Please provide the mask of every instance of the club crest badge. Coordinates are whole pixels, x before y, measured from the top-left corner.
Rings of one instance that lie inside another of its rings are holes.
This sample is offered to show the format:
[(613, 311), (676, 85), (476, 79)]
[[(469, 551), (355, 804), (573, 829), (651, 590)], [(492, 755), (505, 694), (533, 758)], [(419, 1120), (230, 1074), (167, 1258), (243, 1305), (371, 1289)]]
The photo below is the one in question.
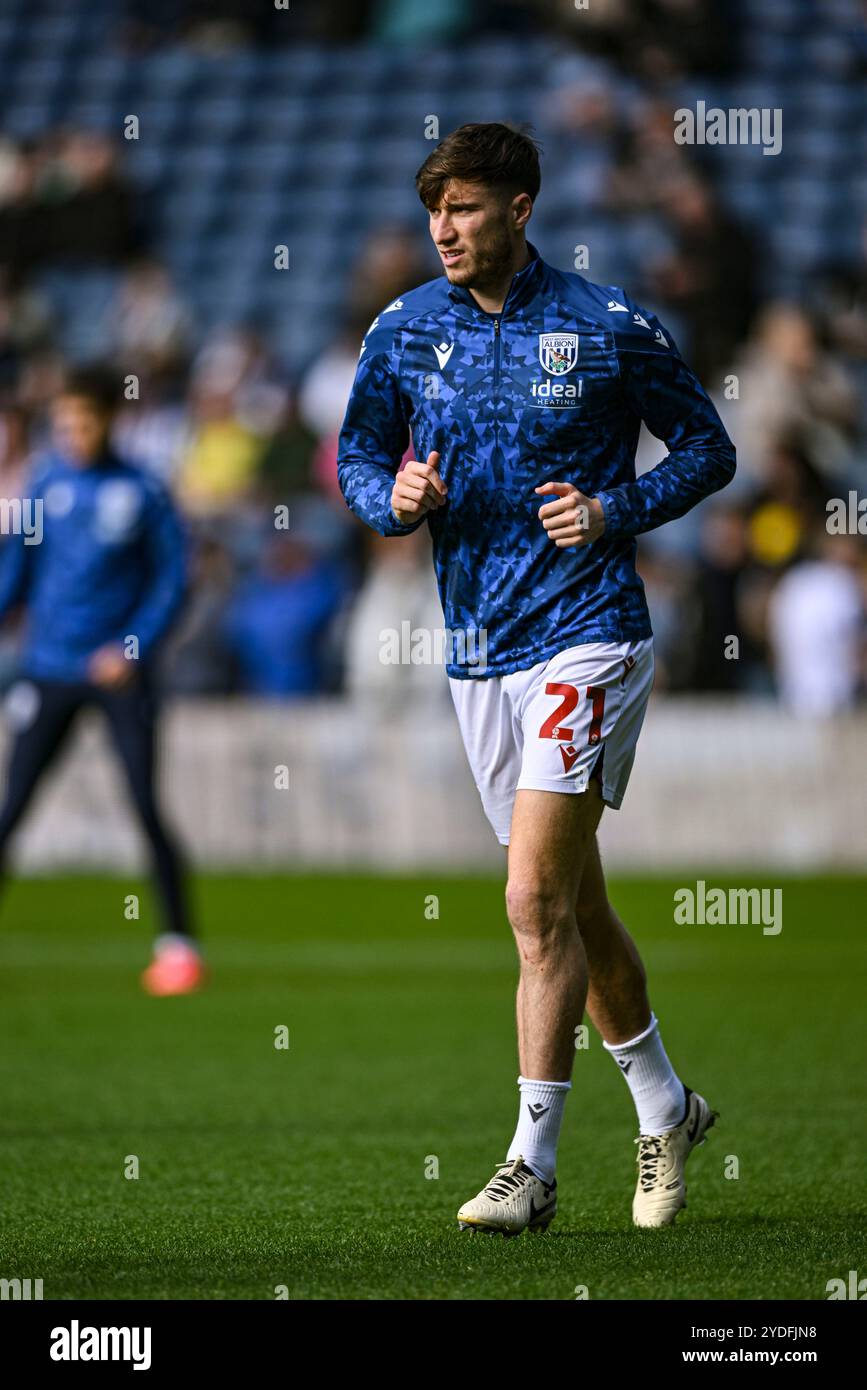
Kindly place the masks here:
[(539, 359), (542, 366), (548, 373), (560, 376), (572, 370), (577, 364), (579, 340), (579, 335), (571, 333), (547, 333), (539, 335)]

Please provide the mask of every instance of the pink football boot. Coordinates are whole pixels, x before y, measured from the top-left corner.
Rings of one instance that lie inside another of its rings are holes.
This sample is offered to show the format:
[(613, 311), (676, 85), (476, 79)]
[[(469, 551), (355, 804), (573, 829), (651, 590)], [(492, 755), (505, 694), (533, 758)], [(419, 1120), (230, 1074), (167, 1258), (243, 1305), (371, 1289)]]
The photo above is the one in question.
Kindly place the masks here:
[(155, 943), (153, 960), (141, 976), (142, 986), (146, 993), (160, 997), (193, 993), (201, 989), (206, 981), (206, 971), (198, 948), (178, 936), (159, 937)]

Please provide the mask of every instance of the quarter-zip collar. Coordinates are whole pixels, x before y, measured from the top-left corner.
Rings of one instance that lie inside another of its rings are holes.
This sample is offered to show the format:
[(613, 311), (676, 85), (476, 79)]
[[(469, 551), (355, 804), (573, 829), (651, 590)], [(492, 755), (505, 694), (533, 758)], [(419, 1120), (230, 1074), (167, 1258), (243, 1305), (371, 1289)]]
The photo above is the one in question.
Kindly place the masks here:
[(449, 297), (454, 302), (460, 302), (468, 305), (478, 313), (489, 318), (504, 318), (512, 311), (528, 303), (538, 291), (543, 281), (545, 272), (545, 264), (534, 245), (528, 242), (527, 246), (530, 258), (527, 264), (515, 274), (512, 280), (501, 311), (494, 313), (482, 310), (467, 288), (459, 286), (450, 286), (448, 292)]

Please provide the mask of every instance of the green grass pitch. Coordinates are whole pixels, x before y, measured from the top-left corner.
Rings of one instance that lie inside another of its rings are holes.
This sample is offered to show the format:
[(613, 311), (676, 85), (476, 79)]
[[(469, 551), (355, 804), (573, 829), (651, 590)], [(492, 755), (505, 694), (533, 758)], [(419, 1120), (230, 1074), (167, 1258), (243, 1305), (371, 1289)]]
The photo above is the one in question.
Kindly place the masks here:
[[(591, 1299), (824, 1298), (828, 1279), (867, 1272), (864, 1195), (863, 929), (867, 916), (867, 879), (778, 879), (750, 874), (712, 882), (783, 886), (783, 930), (774, 938), (751, 926), (674, 926), (673, 891), (691, 879), (614, 879), (612, 897), (642, 947), (669, 1054), (685, 1079), (721, 1111), (721, 1120), (688, 1166), (689, 1207), (671, 1230), (639, 1233), (629, 1223), (635, 1164), (633, 1111), (626, 1086), (592, 1029), (588, 1050), (578, 1051), (560, 1153), (560, 1214), (547, 1235), (507, 1240), (458, 1233), (454, 1212), (487, 1180), (511, 1137), (517, 1097), (513, 1030), (514, 950), (503, 914), (501, 884), (488, 878), (202, 877), (194, 890), (215, 978), (200, 997), (155, 1002), (139, 993), (137, 975), (147, 956), (152, 904), (146, 889), (125, 880), (73, 877), (11, 883), (0, 916), (3, 1214), (0, 1277), (42, 1278), (45, 1298), (274, 1298), (281, 1285), (292, 1299), (573, 1299), (584, 1285)], [(124, 919), (124, 894), (142, 888), (142, 920)], [(429, 894), (439, 897), (439, 920), (424, 915)], [(138, 1158), (138, 1179), (124, 1177), (130, 1155)], [(279, 1027), (288, 1029), (288, 1048), (274, 1047)]]

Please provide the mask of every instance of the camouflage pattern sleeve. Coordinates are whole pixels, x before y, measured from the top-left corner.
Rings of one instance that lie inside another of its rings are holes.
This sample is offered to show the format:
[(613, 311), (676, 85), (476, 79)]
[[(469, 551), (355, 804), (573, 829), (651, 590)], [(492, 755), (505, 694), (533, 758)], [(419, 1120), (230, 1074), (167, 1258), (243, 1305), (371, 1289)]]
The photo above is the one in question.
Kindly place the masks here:
[(409, 432), (398, 385), (390, 364), (388, 351), (375, 340), (382, 335), (370, 331), (364, 344), (339, 439), (338, 452), (338, 481), (347, 505), (366, 524), (385, 537), (409, 534), (421, 525), (424, 517), (408, 526), (402, 525), (392, 511), (390, 502), (394, 481), (409, 439)]
[(630, 538), (653, 529), (686, 513), (704, 498), (725, 486), (733, 477), (736, 465), (735, 449), (710, 398), (683, 359), (670, 335), (653, 315), (640, 309), (618, 334), (617, 343), (622, 387), (627, 406), (669, 450), (667, 457), (640, 478), (597, 494), (604, 510), (607, 534), (614, 538)]

